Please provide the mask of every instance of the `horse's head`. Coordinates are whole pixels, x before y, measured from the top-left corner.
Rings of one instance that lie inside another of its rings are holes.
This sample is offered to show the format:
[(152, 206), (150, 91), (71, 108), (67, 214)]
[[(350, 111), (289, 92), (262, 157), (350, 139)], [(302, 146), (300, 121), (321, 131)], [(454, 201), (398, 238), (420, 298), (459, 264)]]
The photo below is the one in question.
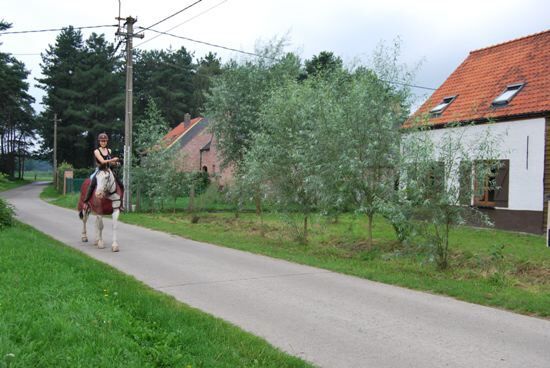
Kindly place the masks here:
[(96, 187), (96, 196), (101, 199), (105, 197), (109, 197), (109, 195), (116, 191), (116, 184), (114, 176), (111, 170), (107, 169), (108, 170), (100, 170), (96, 175), (97, 186)]

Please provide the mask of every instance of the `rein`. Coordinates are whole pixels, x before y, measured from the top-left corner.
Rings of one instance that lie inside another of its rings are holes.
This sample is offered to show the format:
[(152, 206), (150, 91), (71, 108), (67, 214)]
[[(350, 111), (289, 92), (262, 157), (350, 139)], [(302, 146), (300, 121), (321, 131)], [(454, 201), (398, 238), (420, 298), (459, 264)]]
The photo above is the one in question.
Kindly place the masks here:
[[(105, 170), (103, 171), (107, 174), (107, 178), (105, 180), (106, 183), (104, 187), (105, 188), (103, 191), (104, 193), (108, 193), (108, 197), (114, 194), (116, 194), (116, 181), (114, 175), (110, 169)], [(121, 199), (116, 199), (110, 201), (114, 202), (121, 202)], [(112, 190), (112, 192), (110, 188), (114, 188)], [(119, 204), (118, 209), (120, 206)]]

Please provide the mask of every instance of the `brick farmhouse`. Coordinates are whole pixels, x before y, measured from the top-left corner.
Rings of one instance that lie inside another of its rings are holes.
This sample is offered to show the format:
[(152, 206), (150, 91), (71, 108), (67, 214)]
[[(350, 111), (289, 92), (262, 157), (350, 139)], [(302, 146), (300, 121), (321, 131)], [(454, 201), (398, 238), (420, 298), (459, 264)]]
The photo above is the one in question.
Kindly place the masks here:
[(232, 177), (232, 170), (229, 168), (222, 170), (222, 162), (217, 149), (217, 142), (212, 132), (208, 129), (210, 121), (204, 117), (199, 117), (191, 119), (189, 114), (186, 114), (184, 120), (163, 137), (163, 141), (167, 148), (178, 147), (181, 154), (176, 157), (182, 157), (180, 165), (181, 170), (186, 171), (200, 171), (207, 172), (214, 181), (221, 185), (225, 185), (231, 181)]

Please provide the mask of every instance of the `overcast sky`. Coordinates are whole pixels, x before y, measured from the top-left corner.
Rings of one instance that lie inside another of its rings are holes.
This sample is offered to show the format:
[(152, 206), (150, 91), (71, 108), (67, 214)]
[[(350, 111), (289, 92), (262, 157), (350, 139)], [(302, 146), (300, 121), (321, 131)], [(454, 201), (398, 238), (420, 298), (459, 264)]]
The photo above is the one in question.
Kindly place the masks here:
[[(402, 61), (411, 66), (423, 62), (414, 82), (418, 85), (437, 88), (456, 67), (467, 57), (469, 51), (550, 29), (550, 0), (415, 0), (318, 0), (314, 1), (286, 0), (204, 0), (154, 28), (163, 32), (177, 25), (170, 33), (246, 51), (253, 51), (257, 39), (266, 40), (288, 34), (291, 42), (288, 51), (296, 51), (304, 60), (324, 50), (335, 52), (348, 64), (358, 58), (366, 61), (380, 41), (390, 44), (397, 36), (402, 40)], [(119, 5), (118, 0), (1, 0), (0, 18), (13, 24), (11, 31), (110, 24), (115, 24)], [(33, 80), (40, 75), (40, 53), (55, 42), (56, 32), (0, 35), (0, 51), (11, 53), (24, 62), (31, 73), (31, 86), (37, 83)], [(193, 3), (198, 0), (121, 0), (121, 15), (138, 17), (137, 26), (147, 27)], [(145, 38), (134, 43), (143, 49), (184, 47), (199, 57), (210, 51), (216, 52), (224, 61), (237, 56), (231, 52), (163, 35), (139, 46), (141, 42), (152, 39), (157, 34), (145, 31)], [(115, 28), (103, 28), (94, 31), (106, 34), (108, 40), (114, 41)], [(40, 102), (43, 92), (33, 86), (30, 93)], [(420, 98), (416, 105), (429, 95), (430, 91), (415, 89)], [(88, 37), (92, 30), (83, 30), (84, 39)], [(41, 110), (37, 102), (35, 109)]]

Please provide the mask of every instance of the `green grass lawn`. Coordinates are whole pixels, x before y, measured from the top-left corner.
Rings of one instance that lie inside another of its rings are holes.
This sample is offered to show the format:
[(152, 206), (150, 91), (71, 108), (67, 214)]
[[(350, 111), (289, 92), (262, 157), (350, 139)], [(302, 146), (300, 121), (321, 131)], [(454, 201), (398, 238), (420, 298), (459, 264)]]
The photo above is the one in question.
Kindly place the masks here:
[(0, 367), (181, 367), (185, 368), (208, 367), (310, 367), (307, 363), (283, 353), (261, 340), (221, 320), (205, 314), (178, 302), (173, 298), (148, 288), (139, 282), (52, 239), (28, 226), (19, 224), (0, 233)]
[[(126, 213), (121, 216), (121, 221), (182, 236), (188, 238), (279, 258), (383, 282), (450, 296), (475, 303), (503, 308), (526, 314), (550, 318), (550, 250), (545, 245), (545, 237), (497, 230), (462, 227), (451, 232), (451, 268), (445, 271), (438, 270), (427, 249), (416, 245), (402, 245), (397, 242), (391, 227), (385, 220), (376, 217), (374, 227), (374, 245), (371, 249), (367, 245), (366, 219), (349, 215), (341, 216), (336, 225), (324, 217), (316, 217), (312, 222), (309, 241), (306, 246), (296, 241), (294, 236), (299, 225), (298, 219), (289, 219), (275, 213), (266, 214), (262, 225), (258, 217), (251, 213), (242, 213), (238, 219), (230, 212), (200, 213), (199, 223), (193, 224), (190, 215), (181, 211), (174, 213), (168, 212), (161, 213)], [(57, 204), (74, 209), (77, 196), (66, 196), (53, 201)]]
[(53, 179), (53, 174), (50, 170), (50, 172), (46, 171), (25, 171), (24, 174), (24, 179), (31, 181), (52, 181)]
[(35, 171), (26, 171), (24, 174), (23, 179), (12, 179), (14, 180), (4, 179), (0, 178), (0, 192), (3, 191), (16, 188), (23, 185), (29, 184), (34, 181), (52, 181), (51, 173)]

